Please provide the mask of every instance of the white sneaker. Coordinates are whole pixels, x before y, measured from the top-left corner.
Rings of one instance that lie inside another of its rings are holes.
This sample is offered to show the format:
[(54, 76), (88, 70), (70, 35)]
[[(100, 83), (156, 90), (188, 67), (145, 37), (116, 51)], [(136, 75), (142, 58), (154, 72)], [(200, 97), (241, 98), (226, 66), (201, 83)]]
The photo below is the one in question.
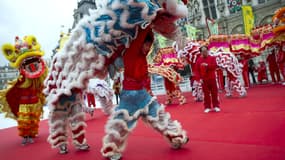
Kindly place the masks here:
[(232, 97), (232, 94), (227, 93), (225, 96), (228, 98)]
[(120, 153), (116, 153), (110, 157), (109, 156), (109, 160), (120, 160), (122, 156)]
[(59, 153), (62, 154), (67, 154), (68, 152), (68, 150), (66, 144), (61, 144), (63, 145), (59, 146)]
[(34, 141), (32, 137), (28, 137), (28, 142), (32, 144), (33, 142), (34, 144)]
[(206, 108), (204, 111), (204, 113), (208, 113), (212, 110), (210, 108)]
[(214, 111), (216, 112), (220, 112), (222, 110), (218, 107), (214, 107)]
[(74, 146), (76, 147), (76, 149), (80, 150), (85, 151), (89, 150), (90, 146), (87, 144), (81, 144), (83, 145), (78, 145)]

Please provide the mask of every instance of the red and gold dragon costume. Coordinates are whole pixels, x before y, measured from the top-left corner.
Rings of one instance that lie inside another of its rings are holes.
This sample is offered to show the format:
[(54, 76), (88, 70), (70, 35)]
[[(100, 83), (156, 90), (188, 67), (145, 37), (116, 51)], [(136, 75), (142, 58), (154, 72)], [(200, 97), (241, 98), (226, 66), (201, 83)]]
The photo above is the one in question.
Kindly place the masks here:
[(5, 44), (2, 46), (2, 50), (6, 59), (8, 59), (11, 67), (19, 69), (19, 76), (14, 80), (8, 83), (8, 85), (6, 89), (0, 91), (0, 103), (2, 108), (2, 112), (6, 113), (6, 117), (11, 118), (17, 120), (18, 124), (19, 136), (23, 137), (22, 145), (33, 142), (33, 138), (37, 136), (39, 127), (40, 118), (43, 112), (43, 106), (45, 102), (45, 97), (42, 92), (43, 88), (43, 82), (46, 77), (47, 73), (47, 68), (42, 58), (41, 58), (44, 54), (40, 47), (41, 47), (37, 40), (34, 36), (25, 36), (22, 41), (19, 37), (15, 37), (15, 45), (9, 44)]
[[(179, 104), (181, 105), (185, 103), (186, 103), (186, 99), (183, 95), (181, 90), (179, 86), (179, 84), (183, 79), (177, 71), (177, 70), (182, 69), (184, 69), (184, 65), (182, 63), (177, 57), (177, 53), (173, 47), (167, 47), (159, 49), (159, 50), (155, 58), (154, 57), (154, 62), (153, 66), (157, 67), (159, 72), (158, 73), (162, 72), (165, 74), (161, 74), (164, 78), (164, 84), (166, 92), (167, 98), (166, 102), (164, 103), (167, 105), (172, 104), (174, 99), (176, 98), (179, 100)], [(151, 71), (154, 71), (150, 67), (149, 72), (156, 73)]]

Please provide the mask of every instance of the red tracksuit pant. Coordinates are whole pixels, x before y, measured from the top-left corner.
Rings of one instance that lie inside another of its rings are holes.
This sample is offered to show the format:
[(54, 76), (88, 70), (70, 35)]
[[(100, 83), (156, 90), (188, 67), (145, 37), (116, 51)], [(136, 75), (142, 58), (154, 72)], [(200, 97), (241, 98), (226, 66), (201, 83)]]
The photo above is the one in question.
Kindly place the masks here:
[(248, 70), (243, 70), (242, 73), (244, 83), (244, 87), (248, 88), (249, 86), (249, 77)]
[(276, 78), (277, 78), (277, 82), (281, 81), (279, 69), (277, 66), (269, 66), (270, 73), (272, 80), (272, 82), (276, 82)]
[(216, 79), (210, 79), (206, 80), (203, 80), (202, 87), (204, 94), (204, 107), (207, 108), (211, 108), (211, 103), (213, 106), (214, 107), (219, 107), (218, 92), (217, 84)]

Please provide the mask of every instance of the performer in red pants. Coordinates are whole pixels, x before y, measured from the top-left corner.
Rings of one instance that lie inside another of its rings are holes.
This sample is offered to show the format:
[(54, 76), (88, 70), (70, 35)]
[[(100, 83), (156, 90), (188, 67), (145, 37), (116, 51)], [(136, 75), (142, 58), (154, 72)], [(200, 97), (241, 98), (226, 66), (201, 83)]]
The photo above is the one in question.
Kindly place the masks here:
[(89, 107), (95, 107), (96, 106), (95, 101), (95, 97), (93, 93), (87, 92), (86, 95), (88, 106)]
[[(280, 80), (281, 82), (279, 69), (276, 58), (275, 49), (273, 49), (271, 54), (268, 55), (266, 61), (267, 59), (267, 61), (269, 64), (269, 69), (272, 80), (272, 83), (280, 82)], [(276, 82), (276, 78), (277, 76), (277, 80)]]
[(137, 37), (123, 55), (124, 69), (124, 79), (122, 84), (123, 88), (121, 92), (119, 105), (114, 110), (107, 123), (105, 128), (106, 134), (103, 139), (103, 146), (101, 150), (102, 156), (112, 159), (120, 159), (125, 148), (128, 136), (135, 127), (137, 122), (140, 117), (168, 140), (173, 148), (179, 148), (188, 142), (188, 138), (186, 133), (178, 122), (171, 119), (169, 114), (165, 111), (163, 106), (159, 104), (157, 100), (148, 93), (145, 88), (145, 81), (148, 75), (148, 67), (146, 58), (154, 39), (153, 33), (150, 27), (148, 28), (139, 30)]
[(92, 93), (88, 91), (84, 93), (85, 95), (85, 99), (87, 102), (87, 106), (83, 106), (83, 111), (86, 113), (90, 114), (92, 116), (94, 115), (94, 111), (96, 106), (95, 99), (95, 95)]
[(259, 67), (257, 68), (258, 76), (258, 82), (261, 83), (262, 83), (263, 79), (264, 80), (268, 81), (267, 72), (266, 66), (265, 62), (261, 61), (259, 63)]
[(279, 50), (277, 57), (277, 60), (279, 68), (280, 71), (282, 76), (283, 76), (283, 80), (285, 80), (285, 42), (283, 42), (280, 47)]
[(211, 111), (211, 102), (213, 106), (213, 110), (216, 112), (218, 112), (220, 111), (220, 107), (218, 97), (218, 90), (217, 86), (216, 77), (215, 73), (217, 68), (216, 58), (212, 56), (209, 55), (208, 47), (207, 46), (203, 46), (201, 47), (200, 48), (201, 56), (197, 61), (197, 68), (198, 72), (197, 72), (199, 76), (202, 81), (202, 86), (204, 94), (204, 105), (205, 109), (204, 112), (207, 113)]
[(239, 61), (243, 66), (242, 69), (242, 74), (244, 83), (244, 87), (247, 88), (249, 88), (249, 83), (250, 85), (249, 80), (249, 74), (248, 76), (249, 71), (247, 70), (249, 70), (248, 59), (244, 57), (241, 57)]

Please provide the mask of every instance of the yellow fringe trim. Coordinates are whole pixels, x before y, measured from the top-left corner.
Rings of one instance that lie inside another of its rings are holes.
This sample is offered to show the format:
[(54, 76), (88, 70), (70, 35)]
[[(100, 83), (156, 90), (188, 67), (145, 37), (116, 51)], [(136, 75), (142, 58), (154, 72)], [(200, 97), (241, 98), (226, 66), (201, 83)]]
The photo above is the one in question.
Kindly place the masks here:
[(16, 120), (21, 121), (25, 122), (23, 121), (25, 121), (29, 123), (29, 121), (37, 121), (35, 122), (39, 121), (41, 114), (42, 116), (43, 110), (43, 106), (40, 101), (38, 103), (34, 104), (22, 104), (19, 106), (18, 119)]

